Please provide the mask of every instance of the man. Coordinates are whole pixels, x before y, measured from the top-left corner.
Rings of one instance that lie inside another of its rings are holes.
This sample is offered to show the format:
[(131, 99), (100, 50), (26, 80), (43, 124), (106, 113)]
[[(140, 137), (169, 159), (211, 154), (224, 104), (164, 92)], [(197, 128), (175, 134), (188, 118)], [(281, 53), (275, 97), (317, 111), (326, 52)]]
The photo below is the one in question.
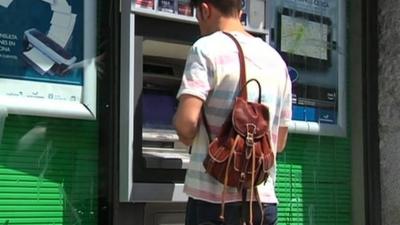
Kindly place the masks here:
[[(246, 32), (240, 21), (241, 9), (241, 0), (190, 0), (196, 11), (196, 17), (203, 37), (194, 43), (188, 56), (180, 89), (177, 95), (179, 105), (173, 121), (180, 140), (185, 144), (191, 146), (191, 161), (186, 175), (184, 190), (189, 197), (186, 215), (186, 225), (194, 225), (214, 223), (218, 223), (223, 185), (207, 174), (204, 169), (202, 163), (207, 153), (208, 139), (201, 112), (203, 107), (213, 138), (217, 135), (220, 127), (232, 108), (234, 97), (238, 94), (239, 67), (238, 51), (233, 41), (221, 32), (228, 32), (235, 36), (243, 49), (248, 80), (255, 77), (262, 85), (262, 103), (269, 107), (271, 120), (270, 124), (272, 147), (274, 153), (282, 151), (286, 143), (288, 128), (291, 118), (291, 84), (285, 63), (276, 51), (259, 38), (255, 38)], [(277, 200), (274, 189), (276, 165), (270, 171), (270, 176), (265, 184), (260, 185), (258, 189), (264, 212), (264, 224), (277, 224)], [(241, 211), (241, 195), (235, 188), (230, 188), (225, 195), (225, 224), (240, 224)], [(258, 96), (258, 87), (252, 82), (247, 87), (249, 101), (254, 101)], [(254, 208), (255, 214), (253, 224), (259, 224), (261, 220), (259, 211)]]

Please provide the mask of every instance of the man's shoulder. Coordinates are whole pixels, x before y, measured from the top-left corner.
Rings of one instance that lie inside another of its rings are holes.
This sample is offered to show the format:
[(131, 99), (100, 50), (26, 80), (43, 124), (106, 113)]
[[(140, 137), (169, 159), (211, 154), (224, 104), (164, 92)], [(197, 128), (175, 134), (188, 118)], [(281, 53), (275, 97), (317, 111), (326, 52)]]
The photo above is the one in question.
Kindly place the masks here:
[(205, 57), (214, 57), (217, 55), (221, 54), (227, 50), (226, 46), (227, 44), (227, 40), (225, 36), (222, 32), (214, 32), (214, 33), (204, 36), (195, 41), (192, 46), (192, 53), (196, 53), (197, 55), (201, 55)]
[[(270, 44), (258, 37), (251, 37), (241, 34), (243, 35), (235, 35), (245, 52), (250, 53), (245, 57), (254, 57), (273, 64), (286, 67), (286, 64), (279, 53)], [(231, 51), (227, 49), (231, 49), (236, 48), (234, 44), (223, 32), (218, 31), (208, 35), (204, 36), (199, 39), (192, 45), (196, 52), (200, 51), (202, 55), (214, 55), (223, 54)]]
[(252, 59), (257, 59), (263, 61), (269, 65), (269, 67), (272, 63), (273, 65), (282, 67), (286, 67), (286, 63), (285, 62), (277, 50), (274, 48), (268, 43), (259, 38), (256, 38), (256, 40), (248, 45), (248, 52), (250, 52), (251, 53), (247, 56), (250, 57), (255, 57)]
[(217, 44), (224, 40), (223, 37), (223, 33), (221, 32), (214, 32), (214, 33), (204, 36), (200, 37), (197, 41), (194, 42), (193, 46), (205, 48), (209, 46), (212, 46), (219, 45)]

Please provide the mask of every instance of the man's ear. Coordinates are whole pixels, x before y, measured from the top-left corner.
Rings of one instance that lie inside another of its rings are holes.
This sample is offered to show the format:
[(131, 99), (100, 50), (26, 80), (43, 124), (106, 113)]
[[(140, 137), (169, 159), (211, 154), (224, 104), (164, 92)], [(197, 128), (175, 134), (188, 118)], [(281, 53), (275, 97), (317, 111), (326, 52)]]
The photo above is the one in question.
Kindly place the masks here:
[(205, 2), (202, 2), (199, 7), (200, 11), (200, 15), (202, 20), (208, 19), (210, 17), (211, 13), (211, 8), (209, 4)]

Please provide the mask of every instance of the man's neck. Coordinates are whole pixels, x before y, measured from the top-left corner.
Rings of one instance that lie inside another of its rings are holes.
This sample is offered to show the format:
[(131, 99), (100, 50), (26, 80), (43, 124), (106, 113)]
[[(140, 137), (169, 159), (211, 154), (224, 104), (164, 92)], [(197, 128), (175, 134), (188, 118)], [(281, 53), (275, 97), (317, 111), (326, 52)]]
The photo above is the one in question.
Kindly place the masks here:
[(239, 19), (235, 18), (231, 18), (221, 17), (217, 20), (216, 25), (216, 30), (227, 32), (236, 32), (247, 33), (245, 30), (244, 26), (242, 24)]

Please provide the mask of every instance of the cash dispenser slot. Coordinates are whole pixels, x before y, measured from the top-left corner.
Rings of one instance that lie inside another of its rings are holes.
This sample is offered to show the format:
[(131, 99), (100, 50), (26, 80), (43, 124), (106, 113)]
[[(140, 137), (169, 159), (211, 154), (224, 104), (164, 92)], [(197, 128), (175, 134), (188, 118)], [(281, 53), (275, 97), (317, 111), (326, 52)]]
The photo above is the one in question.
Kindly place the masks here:
[(186, 169), (188, 165), (190, 156), (189, 153), (188, 148), (179, 141), (177, 136), (174, 132), (165, 130), (148, 129), (144, 129), (143, 134), (142, 149), (142, 153), (146, 163), (146, 168), (154, 168), (177, 169)]

